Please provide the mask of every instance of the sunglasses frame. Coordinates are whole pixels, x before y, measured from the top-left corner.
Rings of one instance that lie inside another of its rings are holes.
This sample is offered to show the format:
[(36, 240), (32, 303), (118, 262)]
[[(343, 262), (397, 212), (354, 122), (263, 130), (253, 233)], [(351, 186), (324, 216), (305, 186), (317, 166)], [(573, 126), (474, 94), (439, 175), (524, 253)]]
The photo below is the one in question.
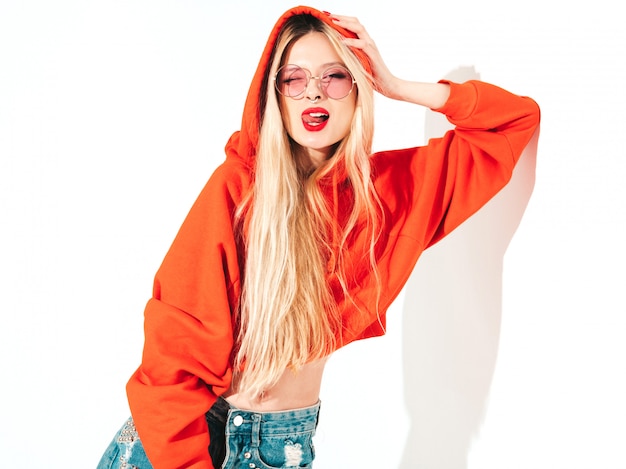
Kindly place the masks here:
[[(324, 94), (324, 95), (331, 99), (338, 100), (344, 99), (351, 94), (355, 87), (356, 81), (353, 75), (348, 68), (342, 65), (334, 65), (327, 68), (318, 76), (313, 76), (311, 72), (307, 69), (294, 64), (285, 64), (278, 69), (274, 75), (273, 80), (276, 91), (282, 96), (297, 100), (303, 99), (305, 95), (311, 80), (316, 78), (320, 83), (319, 87)], [(326, 90), (329, 87), (323, 85), (322, 78), (326, 73), (328, 71), (337, 68), (341, 69), (346, 72), (351, 79), (351, 87), (347, 94), (341, 97), (336, 98), (329, 95)], [(296, 95), (292, 96), (284, 93), (280, 90), (280, 86), (277, 78), (282, 70), (287, 67), (293, 67), (294, 71), (302, 70), (307, 78), (306, 84), (302, 91)]]

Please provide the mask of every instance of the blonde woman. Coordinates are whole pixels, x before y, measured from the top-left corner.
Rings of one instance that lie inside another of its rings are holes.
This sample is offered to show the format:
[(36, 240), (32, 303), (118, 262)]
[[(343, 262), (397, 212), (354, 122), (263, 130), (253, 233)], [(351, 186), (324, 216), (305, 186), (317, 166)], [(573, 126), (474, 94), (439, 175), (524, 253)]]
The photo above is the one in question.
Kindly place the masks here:
[[(373, 42), (357, 19), (299, 6), (284, 13), (273, 28), (250, 88), (240, 128), (226, 145), (226, 159), (208, 181), (181, 228), (155, 278), (154, 292), (145, 309), (145, 343), (142, 363), (128, 382), (127, 391), (132, 415), (106, 451), (98, 468), (274, 468), (311, 467), (314, 456), (312, 442), (320, 407), (319, 395), (325, 361), (334, 351), (354, 341), (385, 333), (385, 312), (400, 291), (423, 250), (437, 242), (475, 212), (508, 182), (515, 164), (540, 122), (536, 102), (480, 81), (425, 83), (400, 80), (387, 69)], [(445, 114), (456, 128), (426, 146), (371, 154), (374, 90), (386, 97), (427, 107)]]

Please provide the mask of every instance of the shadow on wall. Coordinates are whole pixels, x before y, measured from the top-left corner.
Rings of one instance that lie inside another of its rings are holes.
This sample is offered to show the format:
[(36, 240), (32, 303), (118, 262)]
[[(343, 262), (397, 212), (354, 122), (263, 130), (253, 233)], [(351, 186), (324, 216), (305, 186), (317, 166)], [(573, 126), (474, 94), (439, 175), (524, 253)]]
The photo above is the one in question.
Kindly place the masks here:
[[(503, 258), (509, 243), (521, 220), (534, 186), (537, 141), (535, 136), (525, 150), (508, 185), (477, 213), (442, 241), (424, 252), (405, 288), (405, 303), (403, 309), (403, 366), (406, 404), (411, 422), (400, 469), (467, 469), (467, 458), (473, 439), (478, 435), (486, 408), (498, 350), (502, 309), (502, 282)], [(426, 140), (443, 135), (451, 126), (443, 115), (428, 111), (425, 127)], [(473, 67), (461, 67), (445, 77), (457, 83), (480, 78)]]

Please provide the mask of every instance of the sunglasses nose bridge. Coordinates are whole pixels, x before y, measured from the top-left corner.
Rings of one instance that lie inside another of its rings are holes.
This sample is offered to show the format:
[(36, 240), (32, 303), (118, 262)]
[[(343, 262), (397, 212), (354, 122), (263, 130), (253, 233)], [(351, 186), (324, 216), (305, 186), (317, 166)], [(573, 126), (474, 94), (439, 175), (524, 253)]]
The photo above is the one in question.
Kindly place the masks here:
[(316, 92), (319, 92), (324, 93), (324, 90), (322, 86), (322, 76), (314, 76), (309, 73), (307, 73), (307, 79), (306, 86), (304, 91), (305, 95), (307, 95), (309, 91), (310, 86), (313, 80), (317, 80), (316, 87)]

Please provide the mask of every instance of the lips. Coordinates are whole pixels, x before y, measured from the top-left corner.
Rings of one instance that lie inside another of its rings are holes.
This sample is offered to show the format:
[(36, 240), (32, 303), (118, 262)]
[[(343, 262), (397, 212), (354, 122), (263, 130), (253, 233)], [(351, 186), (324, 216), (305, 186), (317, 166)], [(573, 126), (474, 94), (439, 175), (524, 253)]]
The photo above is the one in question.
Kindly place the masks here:
[(326, 109), (319, 107), (305, 109), (301, 116), (303, 124), (306, 130), (311, 131), (319, 131), (323, 129), (326, 125), (328, 121), (329, 117), (329, 113)]

